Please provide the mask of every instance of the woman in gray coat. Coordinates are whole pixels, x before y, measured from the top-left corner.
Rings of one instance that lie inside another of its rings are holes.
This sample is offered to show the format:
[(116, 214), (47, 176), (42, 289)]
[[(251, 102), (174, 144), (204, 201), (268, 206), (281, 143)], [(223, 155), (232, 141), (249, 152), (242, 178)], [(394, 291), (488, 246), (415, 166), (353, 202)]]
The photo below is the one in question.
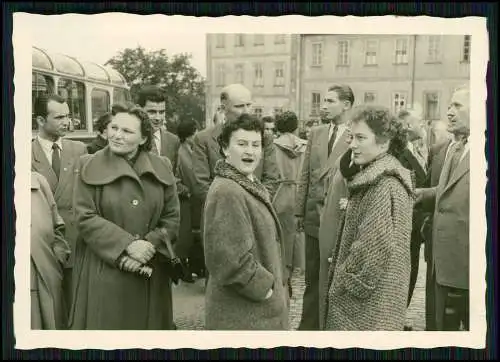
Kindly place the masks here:
[(393, 155), (399, 153), (406, 145), (406, 138), (401, 124), (386, 108), (371, 106), (357, 108), (352, 119), (352, 138), (350, 146), (353, 162), (360, 167), (359, 171), (349, 174), (350, 168), (341, 164), (340, 170), (347, 182), (349, 198), (346, 205), (344, 223), (340, 237), (335, 250), (330, 270), (325, 325), (325, 330), (403, 330), (410, 276), (410, 238), (412, 227), (412, 218), (414, 186), (409, 170), (405, 169)]
[(209, 277), (206, 290), (205, 327), (209, 330), (288, 330), (288, 319), (287, 296), (284, 277), (283, 242), (279, 221), (271, 203), (270, 197), (265, 187), (252, 175), (260, 161), (262, 154), (263, 124), (252, 116), (244, 114), (234, 121), (225, 123), (219, 141), (224, 158), (218, 161), (215, 168), (216, 176), (208, 191), (204, 213), (204, 237), (205, 259)]

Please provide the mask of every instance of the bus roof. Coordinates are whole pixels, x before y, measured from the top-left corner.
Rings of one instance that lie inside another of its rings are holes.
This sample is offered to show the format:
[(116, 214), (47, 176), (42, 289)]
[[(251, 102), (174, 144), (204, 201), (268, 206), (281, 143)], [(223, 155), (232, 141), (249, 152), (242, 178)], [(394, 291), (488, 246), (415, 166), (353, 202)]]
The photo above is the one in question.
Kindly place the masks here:
[(109, 83), (119, 86), (128, 87), (125, 78), (116, 70), (108, 66), (100, 65), (96, 63), (85, 61), (81, 61), (67, 55), (54, 53), (55, 54), (50, 54), (46, 51), (33, 46), (32, 49), (32, 67), (41, 70), (66, 74), (71, 76), (88, 80)]

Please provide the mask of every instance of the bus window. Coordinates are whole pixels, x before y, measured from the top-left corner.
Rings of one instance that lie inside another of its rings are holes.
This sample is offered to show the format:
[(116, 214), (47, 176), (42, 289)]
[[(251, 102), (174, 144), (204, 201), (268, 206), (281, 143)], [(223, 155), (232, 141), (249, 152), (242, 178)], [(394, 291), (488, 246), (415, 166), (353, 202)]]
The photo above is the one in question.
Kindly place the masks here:
[(130, 101), (130, 99), (128, 91), (124, 89), (120, 88), (114, 88), (113, 93), (113, 103), (122, 103)]
[(37, 130), (38, 126), (37, 125), (34, 108), (36, 99), (44, 95), (46, 96), (54, 93), (54, 81), (52, 77), (35, 72), (33, 72), (32, 75), (32, 130)]
[(94, 123), (99, 117), (110, 110), (110, 96), (108, 91), (100, 89), (94, 88), (91, 93), (91, 105), (92, 119)]
[(85, 88), (82, 82), (72, 80), (61, 77), (58, 82), (58, 94), (67, 99), (70, 112), (70, 118), (72, 122), (70, 129), (77, 130), (87, 130), (85, 99)]

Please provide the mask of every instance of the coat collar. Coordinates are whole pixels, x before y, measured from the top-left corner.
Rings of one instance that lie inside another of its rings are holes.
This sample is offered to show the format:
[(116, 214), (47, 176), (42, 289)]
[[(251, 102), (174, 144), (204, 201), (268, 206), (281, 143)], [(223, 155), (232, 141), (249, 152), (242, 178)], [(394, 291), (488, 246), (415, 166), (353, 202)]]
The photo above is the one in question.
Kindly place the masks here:
[(174, 184), (174, 177), (171, 168), (168, 167), (166, 162), (160, 157), (144, 151), (141, 151), (135, 163), (133, 169), (125, 159), (112, 153), (108, 146), (89, 157), (90, 158), (83, 165), (81, 171), (82, 180), (86, 183), (92, 185), (103, 185), (111, 183), (121, 177), (131, 177), (138, 181), (141, 176), (149, 173), (161, 183), (167, 186)]
[(215, 175), (229, 179), (234, 181), (255, 197), (262, 201), (269, 208), (273, 210), (271, 203), (269, 194), (266, 188), (261, 184), (257, 180), (252, 182), (249, 178), (242, 174), (235, 168), (231, 165), (224, 160), (226, 159), (221, 159), (217, 161), (214, 171)]
[(369, 164), (354, 175), (352, 179), (348, 183), (348, 187), (351, 191), (377, 184), (382, 177), (387, 176), (393, 176), (401, 183), (410, 195), (414, 195), (415, 184), (411, 176), (411, 172), (402, 166), (400, 162), (396, 158), (389, 154), (383, 154)]

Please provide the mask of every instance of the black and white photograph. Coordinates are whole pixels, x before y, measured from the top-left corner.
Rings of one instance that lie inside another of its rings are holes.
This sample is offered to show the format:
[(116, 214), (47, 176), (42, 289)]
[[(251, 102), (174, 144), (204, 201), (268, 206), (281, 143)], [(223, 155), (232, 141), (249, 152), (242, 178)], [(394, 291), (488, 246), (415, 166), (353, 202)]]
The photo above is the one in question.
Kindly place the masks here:
[(287, 346), (391, 348), (457, 346), (483, 348), (486, 336), (485, 283), (486, 262), (485, 161), (487, 35), (485, 18), (450, 19), (423, 17), (239, 17), (207, 18), (119, 13), (48, 15), (18, 13), (14, 15), (13, 43), (15, 68), (15, 169), (16, 245), (14, 322), (17, 348), (176, 348), (265, 347)]

